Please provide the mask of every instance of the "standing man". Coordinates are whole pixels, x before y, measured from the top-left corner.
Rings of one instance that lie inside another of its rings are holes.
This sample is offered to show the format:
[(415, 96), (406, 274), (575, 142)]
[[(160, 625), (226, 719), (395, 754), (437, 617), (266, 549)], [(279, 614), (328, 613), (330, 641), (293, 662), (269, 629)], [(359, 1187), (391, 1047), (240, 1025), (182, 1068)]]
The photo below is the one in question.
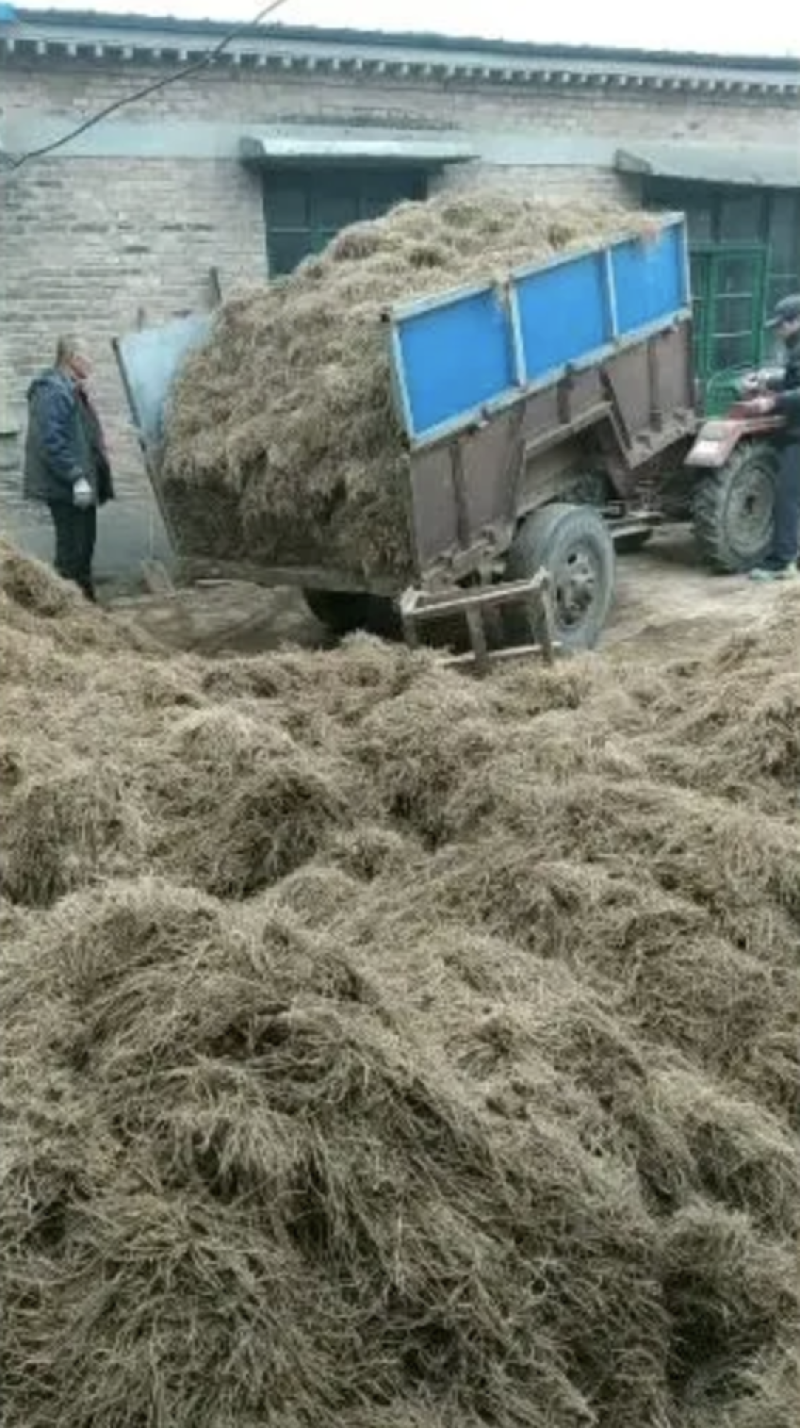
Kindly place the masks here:
[(786, 364), (783, 374), (766, 382), (766, 391), (750, 400), (747, 405), (754, 415), (776, 414), (785, 417), (785, 427), (774, 436), (778, 465), (775, 494), (772, 546), (762, 565), (751, 571), (751, 579), (759, 581), (779, 581), (797, 578), (798, 544), (800, 537), (800, 294), (786, 297), (778, 303), (768, 326), (776, 330), (786, 349)]
[(58, 341), (55, 366), (34, 379), (28, 391), (29, 417), (25, 456), (24, 495), (29, 499), (40, 500), (48, 504), (55, 531), (55, 568), (63, 578), (77, 584), (88, 600), (95, 601), (92, 567), (97, 531), (97, 509), (114, 497), (113, 480), (101, 423), (85, 389), (92, 367), (85, 345), (77, 337), (63, 337)]

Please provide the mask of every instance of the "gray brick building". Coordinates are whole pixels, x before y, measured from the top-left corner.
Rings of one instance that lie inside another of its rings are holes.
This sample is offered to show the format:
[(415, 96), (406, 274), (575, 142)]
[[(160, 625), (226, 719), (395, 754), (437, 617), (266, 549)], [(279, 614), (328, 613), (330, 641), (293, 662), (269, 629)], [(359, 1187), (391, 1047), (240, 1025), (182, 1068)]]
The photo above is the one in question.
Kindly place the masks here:
[(285, 272), (347, 222), (439, 188), (484, 182), (513, 183), (549, 196), (595, 195), (686, 210), (692, 239), (699, 370), (707, 377), (760, 358), (763, 308), (776, 294), (800, 286), (800, 64), (796, 61), (647, 53), (277, 27), (241, 33), (215, 63), (120, 110), (50, 154), (13, 167), (19, 157), (45, 147), (103, 108), (201, 57), (225, 34), (225, 24), (22, 9), (0, 26), (0, 524), (34, 549), (49, 550), (49, 533), (17, 496), (26, 382), (48, 360), (56, 333), (78, 327), (96, 346), (98, 398), (110, 426), (122, 503), (105, 525), (104, 564), (122, 570), (164, 544), (126, 416), (109, 339), (132, 327), (207, 305), (236, 281)]

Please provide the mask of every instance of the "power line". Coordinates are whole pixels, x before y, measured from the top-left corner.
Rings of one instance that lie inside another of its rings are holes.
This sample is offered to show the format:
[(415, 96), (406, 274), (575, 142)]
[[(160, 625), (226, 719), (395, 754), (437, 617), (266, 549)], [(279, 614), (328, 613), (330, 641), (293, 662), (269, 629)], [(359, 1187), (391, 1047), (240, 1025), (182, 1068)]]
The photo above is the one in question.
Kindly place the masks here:
[(112, 114), (210, 66), (223, 51), (241, 34), (254, 28), (270, 15), (286, 4), (288, 0), (271, 0), (256, 16), (252, 21), (241, 22), (224, 35), (222, 39), (199, 59), (168, 75), (110, 104), (58, 139), (28, 152), (4, 165), (5, 172), (9, 173), (17, 170), (34, 159), (41, 158), (65, 146)]

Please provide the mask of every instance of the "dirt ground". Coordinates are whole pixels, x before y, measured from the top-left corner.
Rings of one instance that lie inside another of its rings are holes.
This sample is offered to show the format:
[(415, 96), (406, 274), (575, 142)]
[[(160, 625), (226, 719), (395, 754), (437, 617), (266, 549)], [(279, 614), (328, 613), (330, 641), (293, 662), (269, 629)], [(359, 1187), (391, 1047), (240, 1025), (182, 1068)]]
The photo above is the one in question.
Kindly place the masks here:
[[(762, 618), (781, 597), (781, 585), (759, 586), (744, 578), (713, 575), (702, 564), (687, 529), (676, 527), (659, 532), (644, 552), (619, 558), (616, 601), (601, 649), (617, 658), (638, 658), (656, 651), (664, 658), (697, 648), (697, 643)], [(289, 643), (309, 647), (328, 646), (330, 639), (308, 610), (300, 592), (292, 589), (267, 589), (244, 584), (217, 583), (180, 590), (174, 595), (120, 596), (111, 602), (165, 643), (177, 649), (194, 649), (206, 653), (254, 653), (274, 649)]]

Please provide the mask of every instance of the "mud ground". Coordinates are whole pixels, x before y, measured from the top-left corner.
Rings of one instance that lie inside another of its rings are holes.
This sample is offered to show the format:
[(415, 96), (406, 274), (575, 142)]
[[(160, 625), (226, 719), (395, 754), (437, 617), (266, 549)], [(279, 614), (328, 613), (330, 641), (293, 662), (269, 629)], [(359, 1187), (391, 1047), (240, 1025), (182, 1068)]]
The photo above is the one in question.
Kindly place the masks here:
[[(761, 619), (780, 599), (784, 586), (758, 586), (744, 577), (714, 575), (701, 563), (689, 532), (679, 527), (660, 531), (642, 553), (618, 557), (616, 601), (600, 649), (615, 658), (670, 657), (697, 650), (698, 644)], [(112, 607), (123, 610), (164, 643), (177, 649), (194, 649), (207, 654), (262, 652), (290, 644), (312, 647), (329, 646), (330, 638), (309, 612), (299, 591), (220, 583), (195, 586), (170, 595), (127, 595), (107, 598)]]

